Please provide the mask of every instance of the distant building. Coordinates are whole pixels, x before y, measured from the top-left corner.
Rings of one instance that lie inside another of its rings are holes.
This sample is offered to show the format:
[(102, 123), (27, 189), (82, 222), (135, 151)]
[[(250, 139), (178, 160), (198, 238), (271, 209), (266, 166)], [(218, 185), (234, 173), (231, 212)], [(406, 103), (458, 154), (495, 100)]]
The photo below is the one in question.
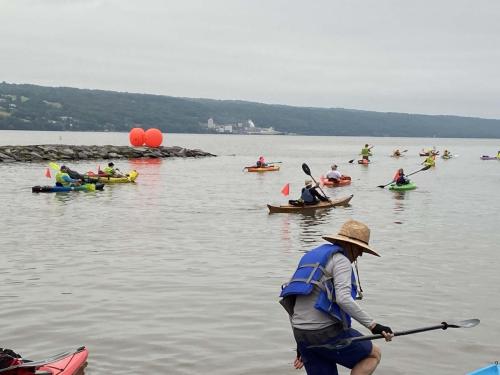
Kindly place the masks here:
[(215, 124), (213, 118), (209, 118), (207, 122), (207, 125), (209, 129), (213, 129), (215, 128)]

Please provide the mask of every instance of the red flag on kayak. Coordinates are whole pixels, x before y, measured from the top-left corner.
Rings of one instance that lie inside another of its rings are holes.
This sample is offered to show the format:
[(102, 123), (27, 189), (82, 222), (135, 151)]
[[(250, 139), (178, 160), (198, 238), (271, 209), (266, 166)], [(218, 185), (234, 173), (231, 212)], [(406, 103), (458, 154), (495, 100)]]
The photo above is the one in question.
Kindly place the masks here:
[(290, 191), (290, 184), (288, 183), (286, 184), (285, 184), (281, 190), (281, 192), (284, 196), (288, 196)]
[(45, 175), (47, 178), (51, 178), (51, 173), (49, 168), (47, 168), (45, 174)]

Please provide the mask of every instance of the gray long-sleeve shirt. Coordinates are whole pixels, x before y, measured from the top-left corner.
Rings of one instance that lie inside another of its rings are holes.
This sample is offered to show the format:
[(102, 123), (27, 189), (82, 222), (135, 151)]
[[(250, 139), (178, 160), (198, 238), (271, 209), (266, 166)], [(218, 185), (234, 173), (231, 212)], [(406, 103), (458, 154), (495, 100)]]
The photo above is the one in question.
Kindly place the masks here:
[[(347, 257), (340, 253), (335, 253), (326, 265), (326, 269), (333, 277), (336, 298), (336, 302), (342, 310), (368, 329), (375, 321), (365, 312), (361, 308), (351, 295), (351, 278), (352, 268), (351, 263)], [(312, 293), (304, 296), (300, 295), (297, 296), (291, 321), (293, 327), (305, 330), (311, 330), (322, 329), (338, 322), (338, 320), (332, 316), (322, 312), (315, 308), (314, 305), (319, 294), (320, 290), (318, 286), (314, 286)]]

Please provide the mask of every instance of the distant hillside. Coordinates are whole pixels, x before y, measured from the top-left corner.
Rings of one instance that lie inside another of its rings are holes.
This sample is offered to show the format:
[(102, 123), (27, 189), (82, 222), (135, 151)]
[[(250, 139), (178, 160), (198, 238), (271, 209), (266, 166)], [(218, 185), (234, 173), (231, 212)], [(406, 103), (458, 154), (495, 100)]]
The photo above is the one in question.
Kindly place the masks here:
[(125, 93), (97, 90), (89, 90), (61, 87), (56, 88), (22, 84), (22, 85), (4, 83), (0, 84), (0, 129), (33, 130), (112, 131), (127, 131), (136, 124), (140, 124), (144, 127), (156, 127), (166, 132), (197, 133), (207, 132), (207, 128), (203, 128), (198, 124), (205, 123), (211, 116), (218, 123), (235, 123), (252, 119), (257, 126), (270, 127), (282, 132), (310, 135), (377, 136), (493, 138), (500, 138), (500, 120), (494, 120), (453, 116), (437, 116), (399, 113), (388, 113), (342, 109), (328, 109), (271, 105), (241, 101), (180, 98), (154, 95)]

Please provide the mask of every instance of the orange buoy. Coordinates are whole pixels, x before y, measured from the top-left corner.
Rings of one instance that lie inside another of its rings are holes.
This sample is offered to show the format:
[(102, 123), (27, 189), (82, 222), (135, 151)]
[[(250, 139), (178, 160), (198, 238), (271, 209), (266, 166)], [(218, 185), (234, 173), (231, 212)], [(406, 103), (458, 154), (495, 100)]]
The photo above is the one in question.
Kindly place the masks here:
[(162, 132), (159, 129), (153, 128), (149, 129), (145, 132), (144, 140), (147, 147), (156, 148), (160, 146), (163, 140)]
[(143, 145), (145, 141), (145, 133), (144, 129), (140, 128), (134, 128), (130, 130), (129, 135), (129, 140), (132, 146), (138, 147), (143, 146)]

